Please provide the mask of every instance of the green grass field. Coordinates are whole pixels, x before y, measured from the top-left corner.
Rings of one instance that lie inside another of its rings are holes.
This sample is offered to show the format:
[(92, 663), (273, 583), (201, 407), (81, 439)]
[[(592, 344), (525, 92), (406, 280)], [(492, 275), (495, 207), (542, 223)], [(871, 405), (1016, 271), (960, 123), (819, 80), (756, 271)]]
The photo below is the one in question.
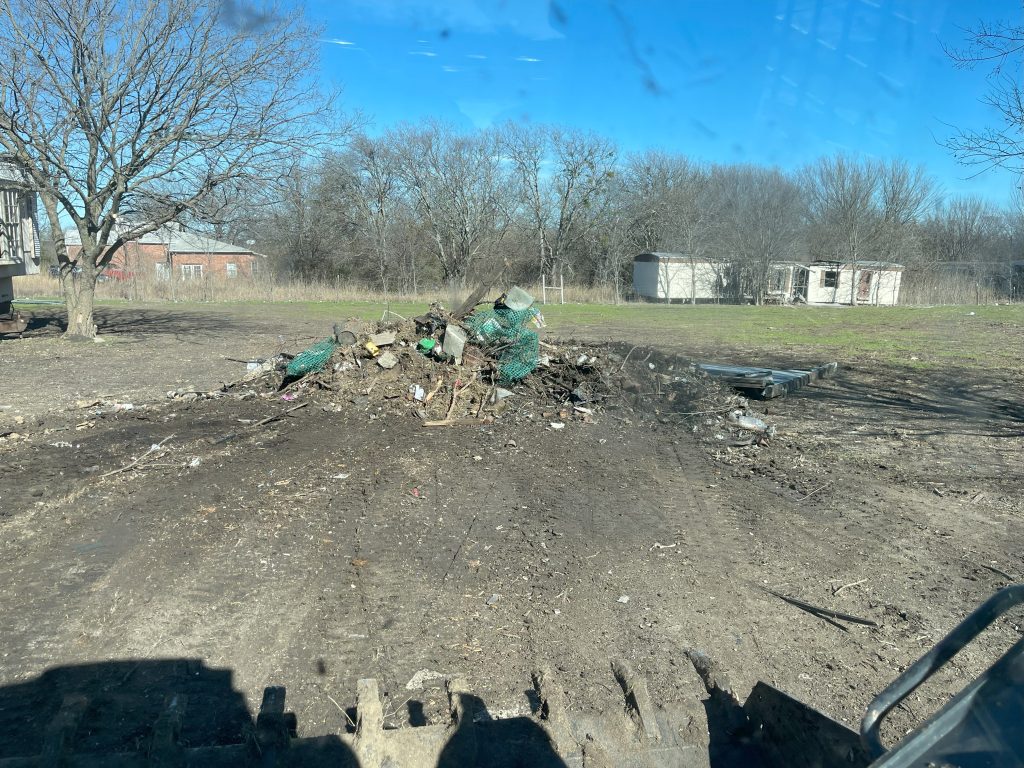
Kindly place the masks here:
[[(719, 349), (731, 353), (826, 360), (873, 360), (914, 368), (955, 368), (1024, 370), (1024, 304), (1008, 305), (912, 307), (860, 307), (854, 308), (628, 304), (624, 305), (570, 304), (541, 307), (551, 335), (562, 338), (603, 339), (669, 346), (709, 354)], [(236, 316), (263, 319), (323, 321), (325, 334), (336, 319), (355, 316), (370, 320), (380, 320), (385, 306), (376, 302), (260, 302), (145, 304), (103, 301), (102, 305), (202, 312), (223, 312)], [(406, 318), (425, 312), (427, 304), (395, 303), (389, 309)]]

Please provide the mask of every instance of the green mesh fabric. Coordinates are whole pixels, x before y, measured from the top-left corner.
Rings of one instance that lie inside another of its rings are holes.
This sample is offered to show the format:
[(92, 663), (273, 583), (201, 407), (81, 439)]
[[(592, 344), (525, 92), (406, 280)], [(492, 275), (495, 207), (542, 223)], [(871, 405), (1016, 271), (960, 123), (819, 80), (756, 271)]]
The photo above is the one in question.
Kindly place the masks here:
[(524, 378), (537, 368), (539, 357), (539, 339), (537, 333), (526, 328), (526, 324), (534, 317), (534, 309), (518, 311), (501, 307), (475, 312), (465, 320), (465, 325), (478, 339), (482, 346), (497, 357), (500, 381), (511, 384)]
[(332, 337), (318, 342), (295, 356), (289, 363), (286, 370), (289, 377), (297, 377), (321, 370), (330, 358), (334, 351), (336, 342)]

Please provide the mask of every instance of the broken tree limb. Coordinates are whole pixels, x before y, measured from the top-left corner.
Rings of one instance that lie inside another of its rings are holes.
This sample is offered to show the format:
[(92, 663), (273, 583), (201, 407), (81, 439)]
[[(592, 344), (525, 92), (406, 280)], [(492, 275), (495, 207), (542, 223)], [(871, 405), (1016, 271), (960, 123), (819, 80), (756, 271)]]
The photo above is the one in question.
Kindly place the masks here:
[(818, 616), (820, 618), (832, 618), (872, 627), (878, 627), (877, 623), (871, 620), (817, 606), (798, 599), (790, 597), (765, 587), (761, 587), (762, 590), (796, 607)]
[(158, 443), (153, 445), (143, 454), (128, 464), (124, 466), (101, 475), (98, 477), (103, 478), (126, 471), (136, 466), (145, 458), (161, 449), (163, 445), (175, 436), (172, 434), (162, 440)]
[(440, 376), (436, 384), (433, 388), (425, 397), (423, 403), (429, 403), (442, 387), (444, 383), (444, 376)]
[[(255, 431), (264, 426), (282, 418), (295, 411), (309, 405), (309, 401), (305, 401), (285, 410), (270, 416), (253, 423), (249, 430), (250, 433)], [(219, 445), (236, 439), (243, 436), (246, 432), (232, 432), (215, 439), (208, 438), (208, 442), (213, 445)]]
[(865, 578), (857, 581), (845, 584), (833, 590), (833, 595), (837, 595), (844, 590), (850, 587), (856, 586), (862, 584), (868, 580)]
[(297, 410), (305, 407), (309, 405), (309, 401), (305, 401), (284, 411), (265, 418), (252, 424), (254, 428), (260, 427), (273, 422)]
[(476, 372), (473, 372), (468, 382), (460, 388), (458, 385), (458, 379), (453, 383), (452, 398), (445, 418), (445, 422), (451, 420), (459, 395), (463, 393), (471, 387), (477, 378)]
[(623, 371), (629, 359), (632, 354), (639, 346), (633, 346), (627, 353), (620, 366), (618, 370), (621, 372)]
[(427, 427), (456, 426), (484, 425), (493, 423), (493, 417), (486, 417), (480, 418), (466, 417), (464, 418), (448, 419), (422, 422), (420, 426)]

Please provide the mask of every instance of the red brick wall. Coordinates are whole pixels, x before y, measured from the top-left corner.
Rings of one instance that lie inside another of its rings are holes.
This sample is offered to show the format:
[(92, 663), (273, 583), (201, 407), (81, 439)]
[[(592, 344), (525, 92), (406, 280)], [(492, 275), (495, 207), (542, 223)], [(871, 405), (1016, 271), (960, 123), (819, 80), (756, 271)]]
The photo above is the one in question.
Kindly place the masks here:
[(227, 254), (189, 253), (176, 253), (172, 255), (172, 268), (177, 278), (182, 276), (181, 265), (201, 265), (203, 277), (214, 276), (223, 277), (227, 275), (227, 264), (236, 264), (238, 277), (248, 277), (253, 275), (253, 264), (256, 258), (252, 253)]
[[(170, 263), (171, 272), (175, 278), (180, 279), (183, 275), (181, 265), (201, 265), (203, 277), (217, 276), (222, 277), (228, 276), (226, 265), (232, 263), (237, 266), (237, 277), (251, 277), (254, 273), (254, 263), (258, 257), (251, 253), (227, 254), (193, 253), (173, 253), (168, 263), (168, 246), (161, 244), (145, 244), (134, 241), (126, 244), (114, 258), (108, 269), (120, 270), (136, 273), (141, 277), (156, 277), (156, 265)], [(81, 250), (81, 246), (68, 245), (68, 258), (75, 259)]]
[[(155, 276), (155, 263), (166, 263), (167, 253), (167, 246), (160, 244), (144, 244), (134, 241), (125, 244), (113, 258), (108, 268), (130, 272), (137, 272), (142, 276)], [(69, 259), (76, 259), (82, 248), (78, 245), (69, 245), (67, 248)]]

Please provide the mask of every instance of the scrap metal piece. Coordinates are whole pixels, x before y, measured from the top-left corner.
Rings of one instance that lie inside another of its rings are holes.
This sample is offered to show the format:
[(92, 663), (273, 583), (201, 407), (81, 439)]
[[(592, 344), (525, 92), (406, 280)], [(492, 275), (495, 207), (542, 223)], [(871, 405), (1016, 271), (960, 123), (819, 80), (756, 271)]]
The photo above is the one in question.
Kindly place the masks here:
[(697, 372), (703, 372), (709, 376), (741, 391), (746, 396), (758, 399), (772, 399), (800, 389), (819, 379), (833, 375), (838, 370), (838, 362), (834, 362), (808, 369), (774, 369), (701, 363), (696, 366)]

